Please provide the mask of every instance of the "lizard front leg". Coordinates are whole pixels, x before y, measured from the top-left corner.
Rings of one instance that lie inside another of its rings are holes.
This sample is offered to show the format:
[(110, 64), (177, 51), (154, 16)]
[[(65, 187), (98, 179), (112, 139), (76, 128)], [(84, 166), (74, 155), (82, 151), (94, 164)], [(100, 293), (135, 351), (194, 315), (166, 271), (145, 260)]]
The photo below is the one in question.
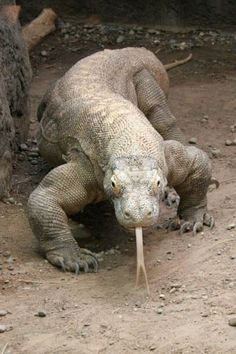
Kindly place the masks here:
[(165, 151), (165, 156), (168, 168), (168, 174), (167, 178), (170, 186), (174, 187), (180, 198), (180, 202), (178, 208), (178, 215), (181, 221), (180, 232), (182, 233), (186, 231), (193, 230), (194, 234), (203, 229), (203, 225), (206, 225), (212, 228), (214, 224), (214, 218), (208, 213), (207, 206), (207, 193), (211, 178), (212, 170), (210, 161), (206, 153), (197, 148), (189, 146), (185, 146), (178, 142), (170, 140), (171, 141), (164, 141)]
[(67, 215), (71, 215), (76, 213), (90, 203), (95, 202), (98, 197), (99, 191), (92, 167), (89, 161), (70, 162), (54, 169), (46, 176), (35, 190), (31, 193), (28, 203), (28, 218), (33, 231), (38, 239), (42, 250), (50, 263), (61, 268), (66, 271), (70, 271), (78, 273), (81, 268), (86, 272), (91, 268), (97, 271), (97, 261), (95, 256), (88, 250), (80, 248), (73, 237), (68, 224)]

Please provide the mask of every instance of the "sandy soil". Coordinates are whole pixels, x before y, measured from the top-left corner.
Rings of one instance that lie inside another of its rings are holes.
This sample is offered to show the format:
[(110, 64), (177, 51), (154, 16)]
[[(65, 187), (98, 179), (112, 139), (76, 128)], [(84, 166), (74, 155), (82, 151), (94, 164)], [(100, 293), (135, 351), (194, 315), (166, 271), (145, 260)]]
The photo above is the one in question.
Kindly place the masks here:
[[(192, 51), (195, 57), (191, 62), (170, 72), (171, 86), (169, 99), (171, 107), (186, 135), (198, 138), (198, 146), (209, 152), (214, 147), (220, 150), (218, 157), (212, 159), (214, 175), (221, 183), (220, 188), (209, 193), (209, 210), (216, 218), (216, 227), (211, 231), (207, 228), (195, 237), (190, 234), (180, 235), (176, 232), (157, 231), (145, 236), (145, 257), (152, 296), (147, 297), (145, 287), (134, 288), (136, 263), (134, 238), (121, 231), (109, 206), (103, 204), (91, 208), (77, 219), (90, 227), (93, 237), (84, 243), (92, 250), (106, 250), (98, 273), (75, 275), (59, 271), (42, 258), (38, 250), (37, 243), (29, 227), (25, 213), (26, 198), (45, 172), (43, 161), (33, 167), (28, 161), (16, 162), (13, 195), (21, 205), (10, 205), (0, 204), (0, 310), (8, 310), (7, 315), (0, 317), (0, 325), (7, 325), (9, 330), (0, 334), (0, 353), (20, 354), (109, 353), (145, 353), (154, 352), (159, 354), (178, 353), (236, 353), (236, 328), (228, 325), (229, 318), (236, 317), (236, 228), (227, 231), (228, 224), (236, 223), (236, 146), (225, 146), (226, 139), (236, 139), (236, 133), (230, 132), (230, 126), (236, 123), (236, 88), (235, 47), (230, 52), (222, 48), (197, 48)], [(31, 137), (36, 132), (35, 109), (49, 83), (57, 78), (82, 56), (90, 52), (89, 45), (78, 53), (69, 51), (67, 47), (57, 48), (52, 55), (45, 58), (39, 56), (40, 51), (56, 44), (56, 34), (47, 39), (32, 55), (35, 72), (32, 88), (32, 122)], [(164, 62), (170, 62), (179, 53), (159, 52)], [(175, 210), (166, 209), (163, 205), (160, 222), (175, 214)], [(40, 311), (45, 311), (46, 317), (34, 316)]]

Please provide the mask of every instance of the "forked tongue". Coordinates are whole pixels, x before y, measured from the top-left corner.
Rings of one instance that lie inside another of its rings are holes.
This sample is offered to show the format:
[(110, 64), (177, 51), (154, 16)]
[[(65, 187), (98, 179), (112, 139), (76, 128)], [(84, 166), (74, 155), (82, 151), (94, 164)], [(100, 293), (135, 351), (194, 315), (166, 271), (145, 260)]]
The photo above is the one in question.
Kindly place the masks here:
[(137, 287), (139, 283), (140, 273), (142, 270), (145, 279), (146, 287), (148, 295), (150, 295), (150, 291), (148, 282), (146, 270), (144, 261), (143, 242), (143, 236), (142, 227), (136, 227), (135, 230), (136, 238), (137, 256), (137, 264), (136, 283), (136, 287)]

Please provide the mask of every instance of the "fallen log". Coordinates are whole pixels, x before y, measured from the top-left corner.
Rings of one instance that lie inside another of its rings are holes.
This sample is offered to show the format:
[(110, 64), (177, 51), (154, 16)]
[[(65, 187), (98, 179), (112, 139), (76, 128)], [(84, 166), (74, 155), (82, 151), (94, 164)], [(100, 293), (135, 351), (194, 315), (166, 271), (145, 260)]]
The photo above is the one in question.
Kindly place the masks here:
[(22, 28), (22, 34), (27, 46), (29, 51), (39, 43), (43, 38), (56, 29), (55, 22), (57, 16), (55, 12), (50, 8), (46, 8), (44, 9), (43, 9), (39, 16), (33, 20), (33, 21), (26, 25)]

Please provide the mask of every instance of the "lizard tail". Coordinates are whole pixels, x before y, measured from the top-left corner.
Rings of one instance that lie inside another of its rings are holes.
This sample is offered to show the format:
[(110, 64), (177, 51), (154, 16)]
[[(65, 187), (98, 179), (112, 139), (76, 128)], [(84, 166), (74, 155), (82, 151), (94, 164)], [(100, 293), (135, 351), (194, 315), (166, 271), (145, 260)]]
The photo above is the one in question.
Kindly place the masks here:
[(192, 54), (189, 55), (189, 56), (181, 60), (175, 60), (174, 62), (164, 65), (165, 69), (168, 70), (172, 69), (173, 68), (186, 63), (190, 60), (191, 60), (192, 56)]

